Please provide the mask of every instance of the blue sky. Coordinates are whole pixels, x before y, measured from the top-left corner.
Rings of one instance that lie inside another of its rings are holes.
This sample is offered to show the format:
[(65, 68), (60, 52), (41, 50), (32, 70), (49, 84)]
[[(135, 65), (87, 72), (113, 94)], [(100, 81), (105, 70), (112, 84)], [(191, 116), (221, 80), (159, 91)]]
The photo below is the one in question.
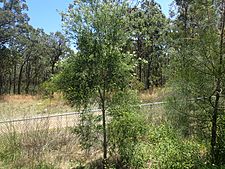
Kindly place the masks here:
[[(27, 2), (29, 9), (28, 14), (30, 18), (30, 24), (36, 28), (43, 28), (47, 34), (48, 33), (53, 32), (60, 31), (62, 30), (61, 25), (61, 18), (58, 11), (65, 11), (67, 8), (70, 2), (74, 1), (72, 0), (27, 0)], [(161, 6), (164, 14), (165, 13), (168, 17), (169, 5), (170, 3), (171, 5), (172, 0), (156, 0)]]

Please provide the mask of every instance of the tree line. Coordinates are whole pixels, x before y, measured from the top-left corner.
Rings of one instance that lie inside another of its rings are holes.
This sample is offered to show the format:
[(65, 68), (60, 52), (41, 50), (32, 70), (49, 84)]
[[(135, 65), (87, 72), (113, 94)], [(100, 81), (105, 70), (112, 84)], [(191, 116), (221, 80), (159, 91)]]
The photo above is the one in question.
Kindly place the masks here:
[(172, 23), (172, 41), (171, 46), (173, 50), (171, 53), (170, 71), (169, 75), (172, 76), (171, 80), (171, 84), (173, 91), (173, 95), (171, 98), (171, 104), (174, 105), (171, 114), (172, 114), (173, 122), (176, 128), (180, 128), (185, 135), (196, 135), (201, 138), (210, 142), (210, 148), (209, 153), (211, 156), (211, 164), (221, 165), (224, 164), (224, 144), (225, 146), (224, 137), (224, 115), (225, 111), (224, 106), (224, 90), (225, 74), (224, 47), (225, 43), (224, 40), (225, 36), (224, 32), (225, 16), (225, 0), (220, 0), (216, 1), (212, 0), (202, 1), (191, 1), (193, 0), (181, 1), (176, 1), (177, 9), (177, 13), (174, 13), (176, 18)]
[(44, 82), (53, 76), (58, 70), (58, 62), (67, 56), (71, 51), (68, 45), (68, 41), (62, 33), (58, 32), (46, 34), (43, 29), (35, 29), (28, 23), (29, 17), (26, 12), (28, 9), (28, 7), (24, 1), (7, 0), (0, 2), (0, 52), (0, 94), (33, 94), (37, 93), (39, 86)]
[[(12, 93), (17, 94), (25, 93), (28, 94), (37, 93), (39, 86), (57, 72), (57, 63), (67, 56), (72, 52), (68, 44), (68, 39), (60, 32), (51, 33), (50, 35), (46, 34), (43, 29), (36, 29), (28, 24), (29, 18), (26, 12), (28, 8), (25, 1), (19, 1), (10, 0), (1, 2), (1, 39), (1, 58), (0, 62), (2, 66), (0, 72), (0, 94), (8, 94)], [(167, 19), (162, 12), (159, 5), (154, 2), (146, 1), (142, 3), (140, 8), (133, 7), (128, 10), (130, 14), (129, 19), (130, 26), (126, 28), (133, 33), (127, 42), (127, 47), (123, 49), (136, 54), (137, 66), (135, 70), (139, 81), (139, 85), (141, 89), (149, 89), (155, 86), (161, 86), (165, 84), (165, 77), (162, 68), (169, 60), (162, 57), (165, 46), (165, 39), (162, 37), (165, 32)], [(132, 47), (129, 45), (132, 43)]]

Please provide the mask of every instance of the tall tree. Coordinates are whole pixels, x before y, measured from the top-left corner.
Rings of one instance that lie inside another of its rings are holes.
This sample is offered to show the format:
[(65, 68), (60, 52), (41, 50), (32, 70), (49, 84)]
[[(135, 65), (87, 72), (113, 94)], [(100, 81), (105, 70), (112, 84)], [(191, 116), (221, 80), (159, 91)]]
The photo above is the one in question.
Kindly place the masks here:
[(29, 20), (28, 16), (27, 15), (24, 11), (28, 10), (28, 8), (25, 0), (2, 0), (4, 1), (0, 1), (0, 16), (1, 14), (0, 23), (0, 45), (1, 49), (7, 42), (8, 44), (10, 40), (13, 36), (15, 32), (20, 30), (21, 26)]
[(107, 131), (106, 120), (108, 104), (110, 101), (110, 95), (124, 89), (128, 86), (132, 71), (133, 66), (132, 63), (132, 55), (127, 52), (123, 51), (123, 49), (129, 36), (126, 23), (127, 21), (126, 14), (128, 11), (128, 3), (121, 1), (104, 1), (95, 0), (91, 1), (74, 1), (74, 3), (70, 5), (67, 13), (63, 14), (64, 22), (66, 26), (68, 33), (73, 40), (75, 40), (78, 52), (75, 56), (71, 57), (66, 64), (63, 72), (59, 76), (59, 87), (64, 92), (67, 99), (71, 101), (71, 103), (81, 105), (87, 107), (93, 100), (98, 102), (101, 107), (102, 113), (103, 139), (103, 158), (105, 163), (107, 156)]
[(51, 69), (51, 73), (54, 74), (56, 73), (56, 65), (58, 61), (66, 57), (66, 55), (69, 51), (69, 49), (67, 43), (68, 42), (65, 37), (61, 32), (54, 32), (56, 33), (51, 33), (47, 40), (49, 40), (47, 44), (50, 49), (49, 51), (50, 59)]
[(174, 23), (174, 29), (172, 33), (174, 34), (174, 42), (173, 47), (175, 50), (172, 55), (172, 60), (171, 65), (174, 96), (173, 101), (176, 105), (172, 107), (179, 113), (174, 113), (173, 116), (179, 128), (185, 127), (184, 128), (185, 133), (189, 135), (195, 133), (199, 130), (198, 135), (204, 133), (210, 141), (211, 149), (211, 163), (219, 165), (225, 162), (222, 159), (224, 155), (224, 136), (221, 132), (221, 129), (224, 130), (224, 125), (222, 122), (224, 118), (224, 111), (223, 109), (224, 99), (221, 99), (224, 94), (224, 89), (225, 87), (223, 83), (225, 78), (224, 45), (224, 33), (225, 11), (225, 0), (217, 1), (216, 5), (214, 1), (189, 1), (176, 1), (178, 8), (178, 13), (177, 18)]
[(161, 10), (160, 6), (153, 0), (149, 1), (143, 0), (145, 1), (138, 1), (138, 4), (130, 10), (130, 23), (129, 25), (132, 32), (131, 40), (132, 39), (134, 45), (133, 50), (136, 54), (138, 63), (136, 72), (138, 76), (138, 80), (144, 84), (144, 88), (147, 89), (154, 86), (154, 85), (158, 86), (163, 85), (165, 81), (162, 72), (162, 68), (165, 64), (166, 59), (163, 52), (166, 45), (165, 41), (165, 37), (167, 29), (167, 20)]
[[(12, 73), (8, 68), (12, 62), (13, 58), (12, 54), (9, 49), (7, 49), (10, 44), (12, 44), (12, 42), (15, 37), (18, 33), (16, 32), (22, 32), (23, 30), (23, 25), (26, 24), (29, 18), (28, 17), (24, 11), (28, 9), (26, 4), (24, 0), (3, 0), (5, 1), (0, 1), (0, 49), (0, 62), (2, 66), (0, 68), (0, 94), (1, 94), (7, 91), (3, 87), (7, 81), (5, 78), (9, 75), (11, 80), (11, 76), (10, 74)], [(10, 79), (10, 83), (11, 85), (11, 81)]]

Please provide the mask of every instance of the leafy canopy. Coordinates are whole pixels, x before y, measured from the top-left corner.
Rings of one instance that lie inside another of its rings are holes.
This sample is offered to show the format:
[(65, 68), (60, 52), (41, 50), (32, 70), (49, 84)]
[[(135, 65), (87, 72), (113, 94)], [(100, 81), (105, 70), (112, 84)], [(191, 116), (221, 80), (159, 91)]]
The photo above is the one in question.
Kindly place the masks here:
[[(127, 19), (128, 5), (126, 2), (114, 1), (104, 1), (95, 0), (91, 1), (74, 1), (74, 4), (70, 5), (68, 12), (63, 14), (64, 22), (68, 35), (73, 39), (78, 50), (77, 54), (66, 61), (64, 70), (58, 77), (58, 83), (60, 88), (65, 94), (67, 99), (73, 104), (86, 105), (97, 96), (101, 97), (106, 93), (110, 93), (117, 90), (121, 90), (126, 87), (130, 80), (133, 67), (132, 55), (124, 51), (123, 49), (129, 37), (129, 33), (127, 29)], [(103, 99), (106, 99), (105, 95)]]

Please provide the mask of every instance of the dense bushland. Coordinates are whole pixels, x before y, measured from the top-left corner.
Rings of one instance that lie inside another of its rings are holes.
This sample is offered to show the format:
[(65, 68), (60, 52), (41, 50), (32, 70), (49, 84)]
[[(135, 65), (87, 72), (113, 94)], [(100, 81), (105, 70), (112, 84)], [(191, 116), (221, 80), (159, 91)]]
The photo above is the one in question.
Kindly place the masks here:
[[(6, 19), (0, 19), (0, 57), (0, 94), (11, 93), (35, 93), (40, 86), (45, 94), (52, 96), (54, 92), (62, 92), (71, 105), (76, 107), (83, 112), (80, 118), (80, 125), (70, 130), (72, 134), (79, 135), (80, 144), (88, 158), (94, 152), (100, 152), (95, 156), (99, 159), (94, 163), (84, 160), (76, 167), (91, 168), (95, 167), (112, 168), (223, 168), (225, 164), (224, 154), (225, 150), (225, 127), (224, 123), (225, 113), (224, 87), (225, 77), (224, 41), (225, 35), (225, 0), (196, 0), (174, 0), (172, 5), (170, 18), (166, 18), (158, 4), (153, 0), (130, 1), (122, 0), (75, 0), (69, 5), (68, 10), (61, 14), (66, 36), (58, 32), (47, 36), (43, 30), (33, 28), (27, 24), (28, 18), (25, 12), (27, 8), (24, 1), (7, 0), (0, 2), (0, 14)], [(139, 91), (145, 89), (151, 90), (157, 86), (165, 86), (168, 91), (165, 106), (160, 109), (155, 109), (155, 114), (148, 115), (150, 110), (145, 110), (139, 107), (137, 96)], [(7, 162), (12, 162), (21, 154), (20, 141), (12, 137), (1, 151), (1, 160)], [(90, 114), (89, 109), (98, 106), (101, 110), (101, 114)], [(68, 46), (68, 40), (74, 43), (76, 53), (72, 52)], [(11, 151), (11, 147), (15, 148), (15, 153)], [(44, 161), (39, 165), (46, 166)]]

